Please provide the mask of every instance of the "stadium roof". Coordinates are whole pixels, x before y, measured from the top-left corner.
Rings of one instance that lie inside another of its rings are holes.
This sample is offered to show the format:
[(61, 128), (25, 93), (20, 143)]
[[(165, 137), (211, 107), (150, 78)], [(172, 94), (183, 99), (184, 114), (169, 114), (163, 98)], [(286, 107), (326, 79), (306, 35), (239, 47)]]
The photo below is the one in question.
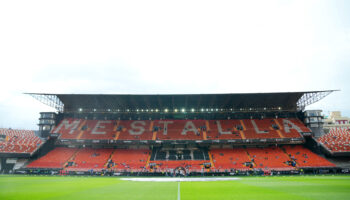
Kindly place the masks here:
[(196, 111), (209, 109), (220, 110), (242, 110), (285, 110), (292, 111), (303, 110), (306, 106), (318, 101), (336, 90), (325, 90), (323, 91), (289, 92), (263, 93), (239, 93), (217, 94), (58, 94), (36, 93), (25, 93), (32, 96), (39, 101), (56, 109), (60, 112), (76, 112), (80, 111), (109, 112), (138, 111), (151, 109), (155, 111), (182, 111), (196, 110)]

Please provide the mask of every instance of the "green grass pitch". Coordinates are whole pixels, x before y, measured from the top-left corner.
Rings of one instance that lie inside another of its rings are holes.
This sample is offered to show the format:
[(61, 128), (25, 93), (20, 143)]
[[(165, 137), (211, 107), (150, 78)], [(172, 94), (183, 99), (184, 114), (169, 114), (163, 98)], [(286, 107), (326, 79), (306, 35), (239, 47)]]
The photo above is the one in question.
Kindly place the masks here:
[(233, 181), (201, 182), (180, 182), (180, 199), (178, 196), (178, 182), (139, 182), (125, 181), (115, 177), (68, 177), (46, 176), (10, 176), (4, 175), (0, 177), (0, 200), (20, 200), (24, 199), (47, 200), (67, 200), (71, 199), (76, 200), (102, 199), (125, 200), (190, 200), (194, 199), (203, 200), (224, 200), (228, 199), (249, 200), (255, 199), (262, 200), (301, 200), (312, 199), (319, 200), (328, 199), (332, 200), (343, 199), (350, 199), (350, 176), (303, 176), (273, 177), (239, 177), (242, 179)]

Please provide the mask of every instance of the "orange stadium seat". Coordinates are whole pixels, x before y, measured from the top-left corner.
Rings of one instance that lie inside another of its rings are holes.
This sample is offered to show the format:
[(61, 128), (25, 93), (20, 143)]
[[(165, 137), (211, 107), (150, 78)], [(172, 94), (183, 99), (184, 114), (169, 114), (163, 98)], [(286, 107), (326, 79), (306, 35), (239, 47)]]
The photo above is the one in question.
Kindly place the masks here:
[(299, 167), (335, 167), (335, 165), (324, 158), (312, 152), (308, 149), (300, 145), (294, 145), (296, 146), (289, 145), (287, 145), (283, 147), (285, 150), (287, 154), (289, 154), (291, 158), (296, 160), (298, 168)]
[[(310, 132), (312, 131), (308, 128), (298, 119), (292, 118), (294, 119), (285, 119), (281, 118), (279, 119), (275, 119), (275, 121), (278, 126), (279, 127), (282, 134), (285, 138), (297, 138), (302, 136), (300, 134), (303, 132)], [(292, 122), (295, 125), (301, 130), (299, 131), (293, 128), (291, 124), (288, 122)]]
[(272, 119), (274, 118), (258, 119), (230, 120), (156, 120), (152, 121), (148, 120), (143, 120), (139, 121), (133, 120), (88, 120), (67, 118), (61, 121), (57, 127), (51, 133), (59, 133), (61, 139), (73, 139), (126, 140), (225, 140), (238, 139), (293, 138), (301, 138), (301, 132), (311, 132), (299, 119)]
[(37, 136), (35, 135), (34, 131), (28, 130), (22, 130), (4, 129), (0, 129), (0, 135), (4, 136), (2, 140), (0, 140), (0, 152), (5, 153), (29, 153), (31, 154), (37, 150), (43, 143), (41, 139)]
[(237, 130), (236, 126), (241, 124), (239, 120), (208, 120), (208, 129), (206, 133), (209, 140), (224, 139), (243, 139), (240, 134), (239, 130)]
[(248, 170), (251, 168), (245, 164), (251, 162), (251, 160), (249, 156), (244, 148), (235, 148), (233, 149), (212, 149), (210, 152), (212, 155), (213, 162), (216, 169), (220, 171), (231, 170), (229, 169), (242, 170)]
[(295, 168), (290, 166), (287, 162), (291, 160), (287, 154), (281, 149), (277, 147), (266, 147), (264, 148), (247, 148), (247, 152), (248, 152), (255, 165), (254, 168), (259, 169), (266, 171), (277, 170), (275, 171), (281, 170), (286, 170), (284, 171), (296, 169)]
[(65, 163), (76, 153), (78, 149), (74, 148), (58, 147), (48, 153), (44, 156), (32, 162), (28, 165), (27, 164), (27, 168), (63, 168)]
[[(165, 120), (167, 121), (156, 120), (154, 123), (156, 127), (159, 127), (156, 138), (158, 140), (203, 140), (203, 131), (198, 128), (205, 125), (205, 120)], [(167, 127), (165, 127), (164, 122), (168, 122)]]
[(333, 128), (331, 129), (330, 129), (329, 133), (322, 136), (318, 139), (318, 142), (324, 145), (329, 151), (334, 152), (349, 152), (350, 150), (350, 129), (348, 128)]
[(71, 171), (86, 171), (90, 170), (99, 171), (106, 168), (106, 166), (107, 162), (110, 157), (112, 152), (113, 152), (113, 149), (97, 149), (87, 148), (83, 148), (78, 150), (74, 157), (68, 161), (73, 163), (72, 165), (66, 168), (66, 170)]
[[(152, 140), (153, 132), (152, 125), (153, 125), (152, 121), (147, 120), (141, 121), (121, 120), (118, 125), (121, 129), (120, 133), (118, 137), (118, 140)], [(135, 128), (138, 130), (133, 131), (132, 127), (134, 126), (135, 127), (143, 127), (141, 128)]]
[(272, 123), (273, 119), (256, 119), (254, 120), (242, 120), (244, 124), (246, 130), (244, 130), (245, 137), (248, 139), (267, 138), (281, 138), (281, 137), (277, 132), (277, 131), (272, 128)]
[(132, 149), (115, 149), (113, 153), (111, 160), (114, 166), (110, 167), (118, 171), (142, 171), (146, 166), (148, 160), (150, 156), (150, 150)]

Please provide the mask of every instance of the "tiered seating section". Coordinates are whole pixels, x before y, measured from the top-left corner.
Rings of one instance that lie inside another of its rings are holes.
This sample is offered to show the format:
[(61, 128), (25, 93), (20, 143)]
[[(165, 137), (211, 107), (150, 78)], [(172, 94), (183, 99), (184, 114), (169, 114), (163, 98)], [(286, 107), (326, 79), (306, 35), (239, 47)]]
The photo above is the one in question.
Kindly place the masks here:
[(250, 139), (273, 138), (302, 138), (301, 133), (306, 132), (311, 132), (301, 121), (295, 118), (287, 119), (255, 119), (233, 120), (160, 120), (148, 121), (116, 120), (118, 121), (108, 120), (91, 120), (75, 119), (69, 118), (61, 121), (60, 123), (51, 133), (60, 134), (61, 139), (89, 139), (128, 140), (206, 140), (229, 139)]
[(248, 154), (244, 148), (236, 148), (234, 149), (215, 149), (211, 150), (212, 157), (215, 168), (219, 170), (220, 171), (224, 171), (228, 169), (244, 170), (248, 170), (250, 169), (249, 162), (251, 162), (251, 160)]
[(285, 146), (284, 148), (286, 152), (291, 158), (296, 160), (298, 168), (299, 167), (335, 167), (335, 165), (324, 158), (319, 156), (308, 149), (303, 147), (303, 146), (298, 145), (296, 146)]
[(72, 156), (76, 153), (77, 149), (73, 148), (57, 147), (44, 156), (34, 161), (28, 165), (27, 164), (27, 168), (62, 168)]
[(39, 137), (35, 135), (34, 131), (28, 130), (24, 130), (4, 129), (0, 129), (0, 153), (30, 153), (30, 154), (37, 150), (43, 142), (42, 141)]
[(138, 171), (145, 168), (147, 160), (150, 154), (150, 150), (139, 150), (111, 149), (103, 149), (81, 148), (82, 149), (75, 148), (57, 147), (44, 156), (34, 161), (27, 166), (27, 168), (55, 168), (64, 169), (68, 171), (90, 171), (88, 170), (100, 171), (104, 169), (113, 169), (116, 171)]
[[(64, 169), (68, 171), (84, 171), (95, 170), (93, 171), (110, 170), (123, 172), (158, 171), (167, 171), (181, 166), (189, 171), (195, 171), (200, 172), (204, 170), (204, 165), (210, 163), (211, 167), (210, 170), (217, 171), (222, 171), (258, 169), (265, 171), (269, 171), (273, 170), (282, 171), (294, 170), (297, 167), (301, 168), (314, 167), (335, 167), (335, 165), (300, 145), (288, 145), (281, 147), (249, 148), (217, 149), (213, 149), (209, 151), (209, 160), (205, 155), (201, 161), (194, 158), (183, 160), (154, 160), (150, 161), (151, 155), (151, 151), (146, 149), (101, 149), (81, 148), (83, 149), (58, 147), (53, 150), (46, 155), (30, 163), (26, 168), (57, 168)], [(291, 165), (292, 160), (297, 165)]]
[(132, 172), (138, 171), (142, 171), (146, 168), (147, 162), (150, 156), (150, 150), (138, 150), (120, 149), (116, 149), (113, 153), (113, 154), (110, 161), (112, 164), (111, 169), (113, 169), (117, 171), (134, 171)]
[(329, 133), (322, 136), (318, 139), (318, 142), (322, 143), (329, 151), (334, 152), (350, 152), (350, 128), (333, 128), (331, 129), (330, 129)]
[(250, 157), (254, 163), (254, 168), (260, 169), (263, 170), (284, 170), (286, 171), (295, 169), (286, 162), (291, 161), (291, 159), (281, 148), (275, 147), (270, 147), (268, 148), (251, 148), (247, 149), (247, 151), (250, 156)]
[[(260, 169), (264, 171), (269, 171), (273, 170), (280, 171), (286, 171), (295, 169), (295, 167), (335, 167), (335, 165), (327, 160), (321, 157), (300, 145), (292, 146), (287, 145), (282, 147), (254, 148), (245, 148), (223, 149), (215, 149), (211, 150), (214, 166), (217, 170), (223, 171), (229, 169), (241, 170), (256, 169)], [(295, 166), (291, 165), (292, 160), (296, 162)]]
[(114, 149), (96, 149), (84, 148), (76, 151), (75, 155), (68, 161), (68, 167), (66, 169), (69, 171), (85, 171), (92, 170), (99, 171), (105, 168), (105, 165)]

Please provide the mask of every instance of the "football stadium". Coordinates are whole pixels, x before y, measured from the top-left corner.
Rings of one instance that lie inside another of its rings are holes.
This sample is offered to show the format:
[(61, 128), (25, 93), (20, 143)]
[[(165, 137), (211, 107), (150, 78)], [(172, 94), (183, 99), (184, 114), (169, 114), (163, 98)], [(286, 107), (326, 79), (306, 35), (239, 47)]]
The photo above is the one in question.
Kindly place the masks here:
[(350, 200), (350, 0), (313, 0), (309, 1), (291, 0), (182, 0), (178, 1), (156, 0), (63, 0), (58, 1), (36, 0), (0, 1), (0, 200), (243, 200)]
[(324, 120), (320, 110), (306, 110), (305, 107), (323, 99), (335, 90), (319, 91), (266, 93), (196, 94), (61, 94), (27, 93), (39, 101), (54, 108), (57, 112), (40, 112), (39, 131), (6, 129), (0, 129), (0, 156), (1, 160), (0, 199), (203, 199), (349, 199), (350, 193), (349, 159), (350, 155), (350, 128), (333, 128), (327, 131), (323, 128)]

